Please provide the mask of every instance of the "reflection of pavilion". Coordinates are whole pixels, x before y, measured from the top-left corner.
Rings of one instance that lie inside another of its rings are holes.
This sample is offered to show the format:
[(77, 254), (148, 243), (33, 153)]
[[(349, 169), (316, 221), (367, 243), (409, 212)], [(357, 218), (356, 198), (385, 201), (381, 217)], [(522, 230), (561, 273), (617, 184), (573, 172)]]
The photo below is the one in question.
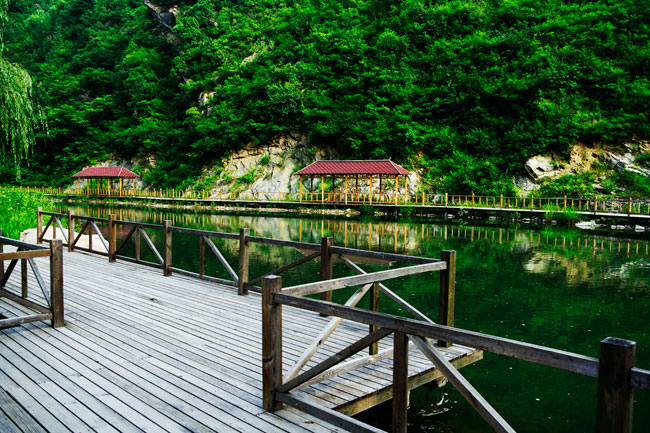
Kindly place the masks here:
[[(348, 203), (353, 202), (393, 202), (397, 204), (401, 199), (408, 201), (408, 177), (411, 173), (399, 165), (389, 160), (335, 160), (331, 161), (317, 161), (295, 173), (300, 177), (300, 201), (306, 200), (313, 201), (332, 201)], [(326, 177), (331, 178), (333, 192), (336, 180), (344, 178), (344, 191), (340, 193), (326, 193), (325, 188)], [(360, 176), (367, 179), (368, 185), (367, 193), (362, 192), (363, 185), (359, 182)], [(309, 192), (303, 193), (303, 177), (309, 177)], [(393, 189), (390, 193), (384, 189), (384, 179), (388, 179)], [(320, 193), (314, 191), (315, 178), (320, 177)], [(403, 178), (403, 193), (400, 195), (400, 178)], [(374, 189), (376, 184), (373, 180), (379, 178), (378, 191)], [(350, 178), (354, 179), (354, 186), (349, 182)]]
[[(123, 181), (124, 179), (131, 180), (130, 185), (130, 189), (133, 189), (134, 185), (134, 179), (139, 177), (138, 175), (123, 167), (88, 167), (72, 176), (77, 179), (77, 194), (80, 194), (80, 179), (85, 179), (88, 183), (88, 192), (95, 192), (99, 195), (110, 195), (113, 190), (113, 182), (115, 179), (119, 179), (119, 192), (121, 195), (124, 187)], [(108, 179), (108, 188), (104, 189), (103, 185), (104, 179)], [(94, 179), (95, 186), (92, 188), (92, 180)], [(102, 194), (105, 190), (106, 194)]]

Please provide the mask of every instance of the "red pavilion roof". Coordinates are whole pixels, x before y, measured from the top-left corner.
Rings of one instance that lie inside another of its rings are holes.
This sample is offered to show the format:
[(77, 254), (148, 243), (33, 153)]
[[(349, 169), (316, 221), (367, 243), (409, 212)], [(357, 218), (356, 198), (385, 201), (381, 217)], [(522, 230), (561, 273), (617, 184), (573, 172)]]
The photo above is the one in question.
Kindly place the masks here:
[(140, 176), (127, 169), (123, 167), (89, 167), (73, 175), (73, 177), (82, 178), (136, 178)]
[(392, 175), (407, 176), (411, 173), (399, 165), (389, 160), (340, 160), (338, 161), (317, 161), (302, 169), (295, 173), (297, 175), (355, 175), (359, 174), (364, 175)]

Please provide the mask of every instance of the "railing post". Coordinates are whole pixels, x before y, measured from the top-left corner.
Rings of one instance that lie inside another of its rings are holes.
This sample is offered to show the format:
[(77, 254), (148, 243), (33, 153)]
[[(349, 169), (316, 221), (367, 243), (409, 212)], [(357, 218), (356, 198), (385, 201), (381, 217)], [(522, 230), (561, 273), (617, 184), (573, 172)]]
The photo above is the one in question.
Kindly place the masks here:
[(75, 235), (74, 226), (75, 228), (74, 219), (74, 213), (72, 210), (68, 210), (68, 252), (73, 252), (74, 248), (73, 243), (75, 238), (74, 233)]
[(472, 207), (476, 206), (475, 205), (475, 195), (476, 194), (472, 193)]
[(407, 433), (408, 388), (408, 336), (402, 332), (395, 332), (394, 337), (394, 341), (393, 378), (392, 426), (392, 433)]
[(109, 249), (108, 254), (109, 258), (109, 262), (115, 262), (116, 238), (116, 226), (114, 222), (116, 218), (114, 214), (110, 214), (108, 218), (109, 234)]
[(567, 208), (567, 197), (568, 196), (564, 195), (563, 200), (563, 207), (565, 211)]
[(135, 253), (136, 261), (140, 261), (141, 243), (141, 229), (138, 227), (134, 233), (135, 237)]
[(631, 214), (632, 210), (632, 197), (630, 197), (632, 196), (628, 197), (628, 215)]
[[(1, 281), (4, 277), (4, 260), (0, 260), (0, 279)], [(3, 245), (0, 241), (0, 253), (3, 253)], [(0, 236), (2, 236), (2, 230), (0, 227)]]
[[(370, 310), (375, 312), (379, 312), (379, 299), (380, 295), (379, 282), (374, 282), (370, 292)], [(369, 355), (376, 355), (378, 352), (378, 346), (379, 344), (377, 340), (369, 346)], [(369, 325), (369, 333), (373, 333), (379, 329), (377, 325)]]
[(199, 239), (199, 275), (204, 277), (205, 273), (205, 240), (204, 236), (200, 236)]
[[(440, 272), (439, 314), (439, 324), (447, 326), (454, 326), (455, 292), (456, 266), (456, 251), (452, 250), (445, 250), (441, 252), (441, 259), (446, 262), (448, 268)], [(438, 340), (438, 346), (445, 347), (451, 346), (450, 342)]]
[(445, 206), (448, 206), (448, 194), (446, 191), (445, 196)]
[(43, 230), (42, 207), (39, 206), (37, 209), (37, 244), (41, 244), (42, 242)]
[(501, 194), (500, 197), (500, 208), (503, 208), (503, 194)]
[(163, 224), (164, 235), (163, 268), (163, 276), (171, 276), (172, 256), (172, 234), (171, 230), (172, 222), (171, 220), (165, 220)]
[(50, 240), (50, 247), (51, 252), (50, 259), (50, 296), (52, 317), (51, 324), (54, 328), (60, 327), (64, 325), (64, 309), (63, 286), (63, 255), (62, 240)]
[(21, 294), (22, 298), (27, 298), (28, 296), (28, 271), (27, 266), (28, 264), (27, 259), (21, 259)]
[[(330, 280), (333, 276), (332, 260), (330, 248), (333, 244), (333, 237), (323, 237), (321, 240), (321, 268), (320, 272), (321, 276), (321, 281)], [(322, 300), (331, 302), (332, 298), (332, 291), (322, 292), (320, 298)]]
[(631, 341), (609, 337), (600, 342), (600, 353), (598, 369), (597, 412), (596, 433), (628, 433), (632, 432), (633, 407), (633, 388), (630, 378), (630, 370), (634, 367), (636, 348), (636, 343)]
[(249, 280), (249, 270), (250, 248), (247, 238), (250, 236), (250, 228), (240, 228), (239, 249), (238, 283), (238, 295), (247, 295), (248, 293), (246, 286)]
[(262, 278), (262, 357), (263, 379), (263, 408), (268, 411), (274, 412), (282, 408), (282, 404), (275, 399), (275, 392), (276, 388), (282, 385), (282, 305), (276, 303), (274, 297), (275, 293), (280, 293), (282, 285), (282, 279), (278, 276), (273, 275)]

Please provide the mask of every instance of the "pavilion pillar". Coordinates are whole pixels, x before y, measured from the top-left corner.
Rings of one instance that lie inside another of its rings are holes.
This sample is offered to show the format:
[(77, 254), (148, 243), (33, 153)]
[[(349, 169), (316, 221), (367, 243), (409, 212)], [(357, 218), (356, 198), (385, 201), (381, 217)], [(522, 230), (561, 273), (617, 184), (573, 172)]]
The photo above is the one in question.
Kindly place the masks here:
[(346, 174), (345, 179), (345, 203), (347, 206), (348, 202), (348, 177)]
[(373, 180), (372, 175), (370, 175), (369, 180), (369, 203), (372, 204), (373, 198)]
[(405, 196), (404, 203), (406, 204), (408, 201), (408, 176), (404, 176), (404, 182)]
[(120, 177), (119, 180), (119, 195), (122, 196), (123, 194), (123, 178)]
[(382, 186), (382, 176), (380, 173), (379, 178), (379, 201), (382, 202), (383, 200), (382, 195), (383, 191)]
[(325, 177), (323, 174), (321, 177), (321, 202), (324, 203), (325, 193), (325, 185), (324, 180), (325, 182)]
[(356, 202), (359, 202), (359, 177), (357, 173), (356, 178), (356, 190), (355, 188), (356, 196)]
[(299, 176), (299, 201), (302, 201), (303, 189), (303, 185), (302, 176), (303, 175)]
[(80, 179), (77, 177), (76, 181), (77, 185), (77, 195), (79, 195), (80, 191)]
[(395, 205), (398, 205), (399, 191), (399, 178), (397, 174), (395, 177), (395, 196), (394, 201), (395, 199)]
[(310, 191), (309, 200), (312, 201), (314, 200), (313, 190), (314, 184), (314, 175), (310, 176)]

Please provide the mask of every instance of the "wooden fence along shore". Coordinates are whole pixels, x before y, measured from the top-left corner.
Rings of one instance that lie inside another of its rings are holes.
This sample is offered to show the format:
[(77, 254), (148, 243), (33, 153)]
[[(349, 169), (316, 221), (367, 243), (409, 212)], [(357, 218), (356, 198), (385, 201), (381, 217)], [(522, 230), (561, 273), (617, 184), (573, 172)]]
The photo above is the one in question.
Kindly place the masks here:
[[(158, 225), (118, 220), (113, 214), (107, 218), (92, 218), (79, 215), (45, 212), (38, 208), (37, 236), (40, 243), (49, 230), (55, 239), (59, 232), (70, 253), (80, 248), (76, 246), (83, 233), (97, 234), (109, 263), (101, 266), (121, 266), (117, 261), (128, 262), (161, 270), (160, 277), (180, 274), (208, 281), (216, 287), (231, 287), (246, 302), (260, 303), (259, 297), (243, 295), (261, 291), (261, 326), (262, 405), (265, 410), (282, 414), (285, 405), (349, 431), (374, 432), (379, 430), (348, 416), (391, 398), (393, 415), (392, 432), (406, 432), (408, 390), (434, 380), (448, 380), (468, 401), (496, 432), (514, 432), (513, 428), (476, 390), (457, 370), (481, 358), (482, 350), (597, 378), (597, 432), (631, 432), (634, 389), (650, 390), (650, 371), (634, 367), (636, 343), (610, 337), (600, 342), (600, 359), (570, 352), (466, 330), (454, 327), (456, 253), (444, 250), (440, 259), (412, 256), (335, 246), (331, 237), (323, 237), (320, 243), (309, 243), (252, 236), (249, 229), (242, 228), (239, 233), (224, 233), (173, 226), (170, 220)], [(387, 281), (406, 276), (430, 273), (440, 272), (439, 312), (438, 321), (434, 322), (385, 285)], [(316, 394), (320, 386), (331, 386), (333, 390), (355, 386), (359, 376), (353, 376), (361, 370), (380, 373), (382, 364), (392, 359), (388, 383), (355, 398), (330, 404)], [(251, 279), (256, 267), (250, 263), (250, 245), (255, 243), (299, 249), (304, 257)], [(199, 269), (196, 273), (172, 265), (173, 233), (196, 236), (198, 241)], [(279, 274), (316, 258), (320, 260), (320, 279), (284, 288)], [(297, 357), (295, 347), (288, 343), (298, 331), (293, 316), (318, 313), (310, 320), (325, 324), (311, 342), (301, 341)], [(324, 355), (320, 352), (343, 320), (356, 327), (367, 326), (367, 331)], [(213, 241), (216, 237), (238, 243), (238, 267), (233, 269)], [(205, 274), (206, 247), (226, 269), (232, 279), (221, 279)], [(379, 312), (380, 297), (396, 303), (414, 318), (406, 318)], [(368, 273), (358, 264), (363, 258), (388, 264), (400, 263), (404, 266)], [(357, 287), (356, 292), (342, 305), (331, 302), (333, 291)], [(351, 276), (333, 277), (333, 261), (340, 261), (355, 273)], [(142, 241), (152, 252), (156, 262), (141, 260)], [(367, 293), (370, 298), (370, 310), (358, 308), (358, 303)], [(128, 242), (134, 242), (134, 256), (123, 255)], [(157, 288), (162, 291), (166, 283), (146, 280)], [(52, 250), (61, 249), (61, 241), (52, 240)], [(379, 342), (389, 342), (389, 348), (379, 350)], [(160, 248), (151, 240), (161, 237), (163, 241)], [(134, 265), (132, 275), (145, 269)], [(368, 356), (354, 356), (367, 348)], [(92, 279), (92, 272), (86, 268), (86, 278)], [(118, 229), (126, 235), (118, 241)], [(14, 261), (19, 256), (0, 256)], [(97, 253), (91, 246), (83, 251)], [(77, 223), (82, 227), (74, 236)]]
[(25, 191), (38, 191), (46, 194), (72, 198), (77, 197), (106, 197), (145, 200), (184, 201), (212, 203), (229, 202), (238, 203), (278, 203), (312, 205), (349, 206), (371, 205), (380, 207), (385, 206), (415, 206), (446, 209), (452, 211), (462, 209), (524, 213), (567, 212), (574, 212), (585, 215), (635, 217), (645, 219), (650, 218), (650, 198), (618, 197), (534, 197), (520, 197), (469, 195), (452, 195), (447, 193), (429, 194), (423, 192), (414, 194), (369, 192), (352, 194), (337, 192), (285, 192), (275, 191), (269, 192), (248, 190), (224, 193), (220, 192), (185, 190), (165, 190), (161, 189), (139, 190), (99, 188), (77, 190), (68, 190), (61, 188), (18, 188)]

